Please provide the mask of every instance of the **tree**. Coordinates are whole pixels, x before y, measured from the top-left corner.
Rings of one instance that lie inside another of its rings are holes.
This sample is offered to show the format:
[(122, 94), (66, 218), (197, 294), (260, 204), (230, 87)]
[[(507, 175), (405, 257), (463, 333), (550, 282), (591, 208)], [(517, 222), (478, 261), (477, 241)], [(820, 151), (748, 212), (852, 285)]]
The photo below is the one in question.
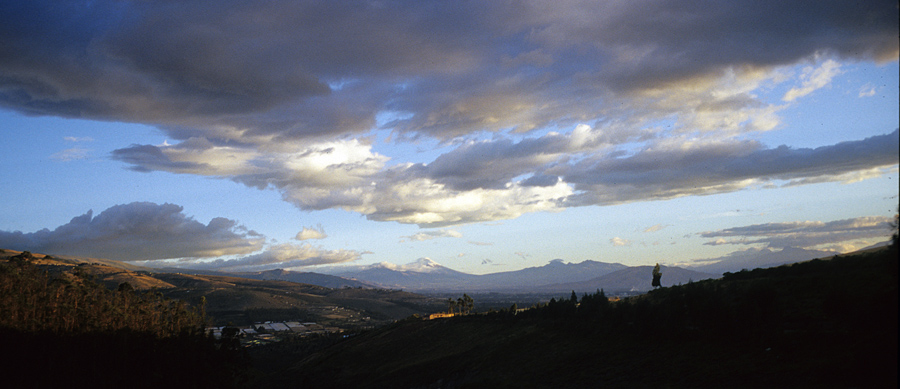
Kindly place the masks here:
[(657, 263), (653, 269), (653, 273), (652, 274), (653, 278), (652, 281), (651, 286), (655, 288), (660, 287), (661, 285), (660, 279), (661, 279), (660, 265)]
[(898, 205), (898, 212), (895, 216), (895, 220), (891, 223), (892, 231), (892, 236), (891, 245), (894, 250), (900, 248), (900, 233), (898, 233), (900, 229), (900, 205)]
[(470, 313), (473, 311), (474, 307), (474, 299), (466, 294), (465, 293), (461, 299), (462, 303), (461, 305), (465, 311), (466, 314)]

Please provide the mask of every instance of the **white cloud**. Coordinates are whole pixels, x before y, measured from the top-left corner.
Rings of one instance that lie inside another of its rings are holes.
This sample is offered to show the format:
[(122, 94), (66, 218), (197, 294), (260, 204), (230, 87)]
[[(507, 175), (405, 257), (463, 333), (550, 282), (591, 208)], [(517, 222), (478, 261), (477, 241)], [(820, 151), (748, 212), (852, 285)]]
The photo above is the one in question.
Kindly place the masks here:
[(320, 224), (316, 227), (304, 227), (295, 237), (296, 240), (301, 240), (323, 239), (327, 237), (327, 236), (322, 225)]
[(442, 238), (446, 237), (453, 238), (459, 238), (463, 236), (462, 234), (457, 231), (453, 230), (430, 230), (413, 234), (415, 235), (401, 237), (401, 242), (410, 241), (422, 241), (429, 240), (437, 238)]
[(832, 78), (839, 74), (841, 65), (836, 61), (828, 59), (817, 68), (811, 66), (804, 68), (801, 77), (801, 86), (790, 89), (784, 96), (782, 100), (787, 102), (791, 102), (799, 98), (807, 95), (830, 84)]
[(875, 95), (876, 93), (876, 88), (873, 84), (869, 83), (864, 84), (859, 90), (858, 97), (862, 98), (865, 97), (870, 97)]
[(630, 246), (632, 241), (618, 237), (615, 237), (610, 239), (610, 243), (614, 246)]
[(651, 226), (644, 229), (643, 232), (649, 233), (650, 232), (655, 232), (665, 228), (669, 226), (667, 225), (658, 224)]
[(219, 259), (212, 261), (182, 261), (180, 266), (193, 268), (222, 270), (227, 271), (257, 271), (278, 268), (284, 269), (353, 262), (359, 260), (362, 253), (352, 250), (329, 250), (305, 243), (300, 245), (287, 243), (269, 247), (259, 253), (236, 259)]
[(78, 147), (70, 148), (53, 154), (51, 158), (56, 160), (63, 161), (68, 162), (66, 161), (83, 160), (88, 158), (92, 150)]
[(68, 142), (93, 142), (94, 140), (93, 138), (89, 137), (81, 137), (67, 136), (63, 138), (65, 139), (64, 140)]

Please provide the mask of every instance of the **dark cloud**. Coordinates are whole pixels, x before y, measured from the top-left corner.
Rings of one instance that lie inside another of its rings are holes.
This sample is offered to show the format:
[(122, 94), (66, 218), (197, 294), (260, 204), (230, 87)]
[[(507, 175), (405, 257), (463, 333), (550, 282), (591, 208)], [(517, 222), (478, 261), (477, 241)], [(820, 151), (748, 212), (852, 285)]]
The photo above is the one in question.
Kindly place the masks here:
[(35, 1), (0, 4), (0, 105), (28, 114), (142, 122), (160, 126), (177, 139), (301, 138), (370, 129), (379, 110), (410, 112), (408, 118), (391, 123), (395, 130), (446, 139), (476, 131), (525, 130), (590, 121), (606, 116), (599, 106), (615, 96), (608, 91), (641, 91), (741, 70), (786, 65), (823, 54), (846, 58), (886, 60), (898, 57), (898, 14), (896, 1), (820, 2), (813, 6), (803, 2), (689, 3), (677, 1), (612, 3), (543, 1), (534, 2), (352, 1), (333, 2), (284, 0), (261, 3), (235, 1)]
[[(145, 123), (163, 129), (176, 145), (134, 145), (114, 151), (111, 156), (138, 171), (165, 171), (230, 179), (254, 188), (276, 188), (292, 205), (311, 210), (339, 208), (363, 214), (370, 219), (434, 226), (513, 218), (527, 212), (553, 211), (568, 207), (727, 192), (778, 181), (791, 185), (844, 180), (897, 162), (897, 133), (815, 149), (769, 148), (740, 135), (776, 128), (779, 107), (758, 98), (761, 82), (782, 83), (779, 66), (809, 65), (810, 71), (783, 101), (793, 101), (827, 85), (844, 60), (896, 60), (899, 51), (897, 1), (871, 1), (863, 3), (770, 1), (749, 3), (660, 1), (648, 2), (515, 1), (503, 2), (274, 0), (261, 3), (241, 1), (36, 1), (0, 2), (0, 107), (30, 114)], [(387, 164), (390, 156), (376, 154), (367, 140), (352, 138), (379, 125), (397, 140), (433, 139), (455, 147), (430, 162)], [(382, 124), (375, 119), (386, 111), (398, 114)]]
[(142, 202), (112, 206), (94, 217), (92, 211), (74, 218), (68, 223), (53, 230), (45, 229), (31, 233), (0, 231), (0, 247), (53, 254), (95, 257), (129, 261), (134, 260), (149, 260), (190, 257), (213, 257), (254, 252), (262, 248), (265, 238), (253, 231), (249, 231), (232, 220), (223, 218), (215, 218), (205, 225), (184, 214), (181, 206), (170, 204), (158, 204)]
[(791, 182), (816, 177), (828, 177), (828, 181), (854, 180), (853, 173), (898, 164), (899, 135), (896, 129), (893, 133), (811, 149), (795, 149), (785, 146), (766, 148), (756, 141), (722, 141), (696, 144), (692, 147), (667, 147), (663, 144), (642, 150), (633, 155), (622, 158), (588, 158), (572, 165), (557, 166), (547, 171), (562, 176), (566, 182), (574, 184), (576, 189), (584, 193), (577, 198), (578, 204), (604, 204), (653, 199), (659, 199), (690, 195), (728, 192), (779, 180)]
[(147, 145), (132, 145), (127, 148), (113, 150), (111, 158), (131, 164), (131, 169), (136, 171), (145, 172), (160, 170), (176, 172), (185, 172), (196, 171), (202, 168), (202, 164), (184, 161), (178, 162), (173, 161), (166, 155), (162, 151), (159, 146)]

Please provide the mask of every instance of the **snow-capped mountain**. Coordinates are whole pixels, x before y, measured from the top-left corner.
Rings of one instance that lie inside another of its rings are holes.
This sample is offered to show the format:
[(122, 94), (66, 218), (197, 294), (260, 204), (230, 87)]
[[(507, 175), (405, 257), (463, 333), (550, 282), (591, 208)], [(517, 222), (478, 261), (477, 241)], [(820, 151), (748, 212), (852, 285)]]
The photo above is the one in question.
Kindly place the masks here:
[(414, 262), (403, 265), (383, 263), (363, 267), (349, 268), (333, 273), (339, 276), (376, 284), (383, 287), (419, 291), (529, 291), (536, 286), (588, 280), (608, 273), (627, 268), (625, 265), (592, 261), (586, 261), (579, 263), (566, 263), (560, 259), (554, 260), (545, 266), (528, 268), (521, 270), (480, 275), (474, 275), (450, 269), (428, 258), (422, 258)]
[(478, 276), (456, 271), (443, 266), (428, 258), (421, 258), (417, 261), (403, 265), (397, 265), (383, 262), (378, 264), (363, 267), (349, 268), (335, 274), (341, 277), (355, 279), (369, 283), (373, 283), (385, 288), (415, 290), (463, 290), (472, 286), (472, 283)]

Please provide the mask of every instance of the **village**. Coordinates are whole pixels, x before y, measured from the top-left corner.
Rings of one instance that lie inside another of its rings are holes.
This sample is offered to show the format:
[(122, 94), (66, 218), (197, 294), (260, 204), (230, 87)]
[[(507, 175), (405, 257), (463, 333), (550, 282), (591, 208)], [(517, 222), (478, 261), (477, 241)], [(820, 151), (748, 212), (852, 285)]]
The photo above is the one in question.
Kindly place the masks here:
[(207, 327), (207, 333), (211, 333), (216, 339), (221, 339), (224, 329), (233, 328), (237, 330), (237, 336), (242, 346), (247, 347), (257, 346), (280, 341), (287, 337), (319, 335), (342, 333), (346, 331), (346, 329), (334, 326), (327, 326), (313, 322), (288, 321), (282, 322), (268, 322), (255, 323), (251, 326), (231, 326)]

